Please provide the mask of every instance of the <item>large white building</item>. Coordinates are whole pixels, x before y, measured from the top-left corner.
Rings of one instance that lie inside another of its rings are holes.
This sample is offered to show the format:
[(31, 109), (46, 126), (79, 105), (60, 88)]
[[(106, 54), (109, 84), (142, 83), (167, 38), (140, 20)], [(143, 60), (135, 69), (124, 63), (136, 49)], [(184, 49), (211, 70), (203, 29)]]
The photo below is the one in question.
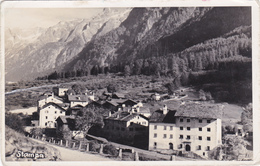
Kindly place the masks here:
[(197, 154), (203, 157), (207, 157), (207, 152), (213, 149), (217, 146), (221, 144), (221, 127), (222, 105), (213, 104), (199, 104), (192, 103), (179, 106), (181, 107), (176, 111), (168, 110), (166, 105), (162, 110), (155, 111), (152, 115), (149, 122), (149, 150), (160, 151), (164, 151), (166, 150), (171, 151), (192, 152)]
[(44, 128), (56, 128), (57, 124), (56, 123), (56, 119), (60, 116), (65, 116), (66, 110), (62, 108), (62, 107), (57, 104), (50, 102), (45, 105), (40, 109), (39, 110), (39, 127)]

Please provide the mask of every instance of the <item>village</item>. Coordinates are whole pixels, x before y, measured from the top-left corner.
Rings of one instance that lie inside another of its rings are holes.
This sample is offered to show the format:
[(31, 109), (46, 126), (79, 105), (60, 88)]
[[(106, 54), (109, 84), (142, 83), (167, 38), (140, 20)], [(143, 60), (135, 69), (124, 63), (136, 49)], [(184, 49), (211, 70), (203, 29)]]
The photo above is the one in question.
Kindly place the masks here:
[[(76, 85), (74, 87), (58, 86), (52, 88), (52, 91), (47, 91), (40, 95), (37, 102), (37, 111), (32, 114), (30, 125), (25, 127), (30, 136), (44, 139), (71, 140), (83, 140), (87, 138), (109, 141), (161, 154), (172, 156), (181, 156), (196, 159), (205, 160), (212, 159), (211, 153), (223, 145), (223, 135), (232, 137), (249, 138), (248, 133), (243, 132), (243, 126), (238, 124), (233, 128), (227, 130), (223, 125), (222, 119), (225, 117), (225, 104), (216, 103), (209, 101), (191, 100), (189, 97), (190, 92), (195, 90), (183, 87), (176, 89), (172, 95), (153, 93), (142, 93), (142, 97), (147, 100), (138, 100), (129, 98), (126, 94), (113, 91), (111, 87), (105, 92), (97, 94), (94, 90), (83, 89)], [(242, 159), (249, 157), (247, 153), (239, 156)], [(223, 157), (218, 156), (217, 159), (221, 161)], [(151, 101), (158, 104), (151, 104)], [(42, 132), (34, 132), (38, 130)]]

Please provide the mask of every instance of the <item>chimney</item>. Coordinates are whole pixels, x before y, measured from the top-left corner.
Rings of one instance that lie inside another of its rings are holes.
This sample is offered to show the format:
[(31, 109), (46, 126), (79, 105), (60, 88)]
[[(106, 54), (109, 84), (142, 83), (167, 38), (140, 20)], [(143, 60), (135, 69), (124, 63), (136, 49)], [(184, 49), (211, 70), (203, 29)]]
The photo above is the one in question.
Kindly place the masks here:
[(54, 97), (54, 92), (52, 92), (52, 97)]
[(120, 116), (119, 113), (118, 113), (116, 118), (119, 119)]
[(136, 109), (138, 113), (140, 112), (140, 108), (139, 105)]
[(109, 111), (108, 117), (111, 117), (111, 111)]
[(165, 104), (163, 107), (163, 113), (164, 115), (168, 113), (167, 105)]

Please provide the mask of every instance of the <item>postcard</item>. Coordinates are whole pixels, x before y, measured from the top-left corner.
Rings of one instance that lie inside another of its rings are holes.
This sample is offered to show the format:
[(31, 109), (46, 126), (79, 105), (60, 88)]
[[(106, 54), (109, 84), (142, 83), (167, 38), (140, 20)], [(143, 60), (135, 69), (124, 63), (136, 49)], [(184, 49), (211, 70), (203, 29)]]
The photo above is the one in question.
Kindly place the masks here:
[(260, 161), (259, 129), (260, 125), (259, 103), (259, 4), (255, 1), (218, 1), (214, 0), (122, 1), (2, 1), (1, 6), (1, 117), (1, 159), (3, 165), (140, 165), (257, 165)]

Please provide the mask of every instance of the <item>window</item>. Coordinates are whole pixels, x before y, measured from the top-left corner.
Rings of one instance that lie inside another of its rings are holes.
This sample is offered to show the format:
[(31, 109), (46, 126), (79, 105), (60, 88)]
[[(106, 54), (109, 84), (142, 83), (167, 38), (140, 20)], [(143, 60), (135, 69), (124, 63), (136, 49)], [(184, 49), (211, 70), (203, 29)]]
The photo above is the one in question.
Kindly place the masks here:
[(210, 151), (210, 146), (207, 146), (207, 151)]
[(187, 119), (187, 122), (190, 122), (190, 119)]
[(181, 143), (179, 146), (179, 148), (180, 150), (183, 146)]
[(202, 129), (203, 128), (199, 127), (199, 131), (202, 131)]
[(154, 142), (154, 149), (158, 148), (157, 147), (157, 142)]
[(183, 130), (183, 127), (181, 125), (180, 130)]
[(201, 150), (201, 145), (198, 145), (198, 150)]
[(168, 136), (165, 134), (164, 133), (163, 138), (166, 138)]
[(168, 129), (167, 128), (167, 126), (164, 126), (164, 130)]
[(155, 131), (157, 129), (157, 125), (155, 125), (154, 128)]
[(58, 111), (55, 111), (55, 115), (57, 112)]
[(207, 128), (207, 131), (210, 132), (211, 130), (211, 128)]
[(47, 122), (46, 121), (45, 126), (47, 126)]
[(187, 127), (187, 130), (190, 130), (190, 127)]
[(207, 120), (207, 123), (211, 123), (211, 120)]
[(199, 119), (199, 123), (202, 123), (202, 119)]
[(183, 135), (179, 135), (181, 136), (178, 138), (183, 139)]
[(207, 137), (207, 141), (210, 141), (212, 139), (209, 137)]
[(54, 127), (58, 126), (56, 125), (58, 124), (54, 123)]
[(181, 117), (180, 122), (183, 122), (183, 119)]
[(170, 139), (174, 138), (173, 137), (172, 133), (171, 135), (170, 133)]
[(170, 126), (170, 130), (173, 130), (173, 126)]
[(142, 122), (143, 125), (147, 124), (145, 123), (147, 122)]
[(154, 138), (157, 138), (157, 133), (154, 133)]
[(133, 122), (130, 122), (130, 125), (133, 125)]
[(60, 111), (60, 114), (62, 114), (62, 111)]
[(186, 135), (188, 136), (185, 138), (189, 140), (190, 139), (190, 135)]
[(198, 139), (201, 140), (202, 140), (202, 136), (199, 136)]
[(48, 119), (48, 116), (46, 116), (46, 119)]

